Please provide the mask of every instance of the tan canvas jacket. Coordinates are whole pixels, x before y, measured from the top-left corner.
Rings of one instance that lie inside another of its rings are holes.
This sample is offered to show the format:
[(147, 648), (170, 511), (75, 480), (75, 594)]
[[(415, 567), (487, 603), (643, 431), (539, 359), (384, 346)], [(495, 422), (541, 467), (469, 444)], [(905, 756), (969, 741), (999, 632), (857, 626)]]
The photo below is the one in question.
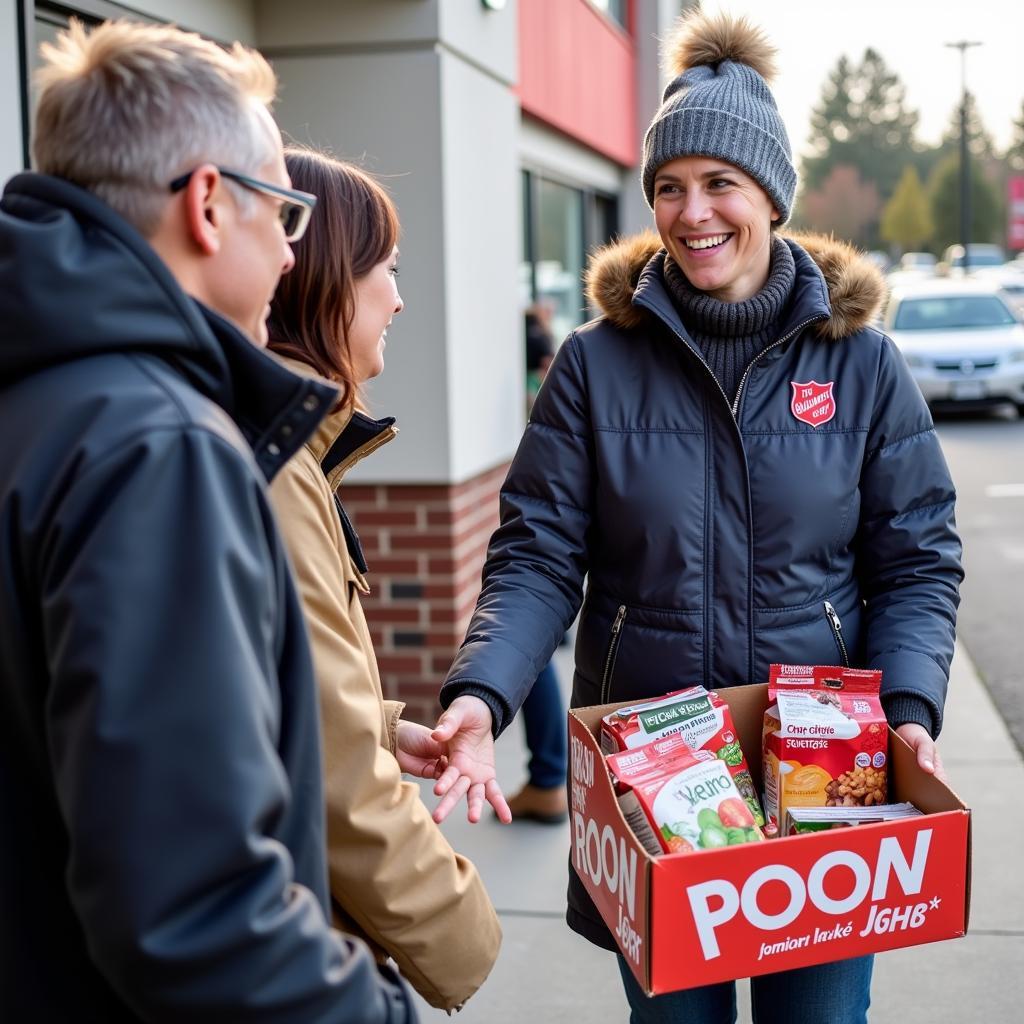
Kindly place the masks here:
[[(331, 891), (338, 926), (369, 941), (378, 956), (393, 956), (402, 974), (432, 1006), (450, 1010), (463, 1004), (485, 980), (496, 958), (502, 937), (497, 917), (474, 865), (451, 848), (420, 799), (418, 787), (402, 778), (394, 753), (397, 724), (403, 705), (384, 700), (374, 652), (359, 597), (370, 589), (349, 553), (334, 496), (345, 470), (395, 435), (395, 428), (346, 411), (328, 415), (312, 438), (276, 476), (270, 494), (292, 561), (309, 629), (320, 698)], [(307, 373), (300, 364), (287, 360), (288, 367)]]

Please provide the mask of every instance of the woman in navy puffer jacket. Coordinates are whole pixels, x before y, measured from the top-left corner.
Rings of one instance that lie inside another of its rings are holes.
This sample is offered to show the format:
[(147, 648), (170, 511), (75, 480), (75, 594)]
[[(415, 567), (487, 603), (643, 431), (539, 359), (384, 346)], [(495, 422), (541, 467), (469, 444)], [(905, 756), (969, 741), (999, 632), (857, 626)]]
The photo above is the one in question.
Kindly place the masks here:
[[(434, 734), (460, 750), (439, 786), (442, 816), (467, 789), (472, 802), (496, 798), (490, 737), (506, 727), (580, 606), (573, 701), (578, 706), (649, 697), (698, 683), (714, 688), (766, 680), (770, 662), (845, 664), (882, 669), (885, 713), (928, 771), (940, 770), (933, 740), (941, 727), (962, 570), (954, 519), (954, 491), (926, 405), (893, 342), (870, 326), (884, 298), (884, 284), (874, 268), (841, 243), (808, 236), (784, 239), (774, 231), (790, 214), (796, 180), (782, 123), (767, 85), (773, 51), (749, 24), (699, 15), (683, 21), (671, 50), (677, 73), (645, 139), (643, 183), (659, 232), (612, 245), (596, 257), (589, 274), (590, 297), (604, 314), (572, 334), (556, 355), (501, 494), (501, 525), (492, 539), (476, 613), (440, 696), (447, 710)], [(863, 1021), (868, 1006), (870, 957), (754, 979), (757, 1020)], [(626, 968), (623, 973), (634, 1021), (729, 1020), (735, 997), (731, 984), (645, 999)], [(611, 950), (616, 946), (576, 877), (572, 877), (568, 918), (571, 928)]]

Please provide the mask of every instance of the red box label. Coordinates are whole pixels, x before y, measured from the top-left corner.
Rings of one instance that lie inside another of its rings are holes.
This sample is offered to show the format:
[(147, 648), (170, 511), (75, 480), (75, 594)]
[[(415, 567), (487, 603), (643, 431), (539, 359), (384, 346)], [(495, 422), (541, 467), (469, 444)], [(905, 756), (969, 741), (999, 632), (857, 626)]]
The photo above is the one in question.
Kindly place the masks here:
[(576, 718), (570, 716), (570, 738), (572, 863), (627, 959), (637, 971), (647, 958), (648, 892), (647, 870), (650, 862), (636, 838), (624, 823), (613, 792), (602, 756), (592, 736)]
[(707, 856), (694, 856), (684, 865), (676, 858), (661, 858), (652, 865), (652, 986), (657, 992), (680, 987), (680, 964), (694, 965), (694, 984), (705, 984), (796, 968), (949, 937), (963, 932), (965, 893), (963, 858), (967, 834), (967, 815), (961, 811), (772, 841), (756, 847), (738, 847)]

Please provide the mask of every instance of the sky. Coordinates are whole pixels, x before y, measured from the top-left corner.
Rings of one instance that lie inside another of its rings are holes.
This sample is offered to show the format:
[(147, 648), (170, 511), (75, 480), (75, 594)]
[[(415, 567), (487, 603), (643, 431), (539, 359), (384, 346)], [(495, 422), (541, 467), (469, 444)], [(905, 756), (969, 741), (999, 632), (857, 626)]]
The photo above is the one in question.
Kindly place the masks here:
[(818, 102), (828, 73), (843, 53), (858, 63), (867, 47), (875, 48), (905, 84), (907, 104), (920, 112), (918, 135), (924, 143), (937, 143), (959, 101), (961, 86), (960, 53), (942, 44), (964, 39), (984, 44), (967, 51), (967, 86), (976, 98), (984, 122), (1001, 150), (1008, 145), (1024, 99), (1024, 0), (775, 0), (703, 0), (703, 10), (744, 14), (764, 29), (779, 50), (779, 73), (772, 86), (796, 155), (805, 151), (811, 110)]

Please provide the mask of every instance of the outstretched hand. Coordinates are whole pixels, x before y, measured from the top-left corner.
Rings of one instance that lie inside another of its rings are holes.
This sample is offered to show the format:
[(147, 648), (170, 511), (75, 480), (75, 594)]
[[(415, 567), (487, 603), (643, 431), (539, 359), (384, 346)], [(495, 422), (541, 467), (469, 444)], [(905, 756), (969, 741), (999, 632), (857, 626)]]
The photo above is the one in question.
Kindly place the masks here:
[(906, 723), (894, 729), (896, 733), (914, 750), (919, 767), (926, 773), (935, 775), (938, 780), (944, 783), (948, 783), (937, 747), (927, 729), (918, 723)]
[(396, 758), (402, 772), (422, 778), (438, 779), (448, 766), (447, 745), (439, 742), (433, 738), (429, 728), (421, 724), (400, 720), (397, 728)]
[(465, 695), (456, 698), (440, 718), (430, 737), (447, 748), (448, 765), (440, 774), (434, 787), (434, 793), (442, 798), (433, 812), (433, 819), (440, 824), (464, 795), (467, 801), (467, 818), (473, 824), (480, 820), (485, 799), (490, 803), (501, 822), (506, 824), (511, 821), (511, 813), (495, 776), (494, 743), (491, 731), (492, 717), (487, 704), (477, 697)]

